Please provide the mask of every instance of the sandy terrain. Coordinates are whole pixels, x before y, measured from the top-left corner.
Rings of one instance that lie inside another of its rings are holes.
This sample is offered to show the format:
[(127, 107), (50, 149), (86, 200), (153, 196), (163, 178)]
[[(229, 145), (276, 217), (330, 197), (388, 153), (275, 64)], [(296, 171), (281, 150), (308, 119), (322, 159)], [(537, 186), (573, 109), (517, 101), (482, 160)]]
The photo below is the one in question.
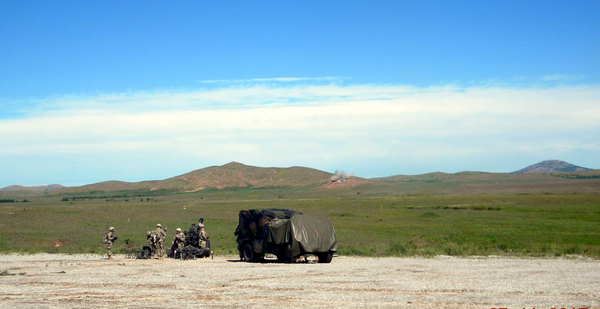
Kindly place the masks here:
[(600, 308), (600, 261), (582, 258), (564, 259), (462, 258), (439, 257), (430, 259), (422, 258), (362, 258), (336, 257), (331, 264), (305, 263), (301, 264), (255, 263), (238, 262), (234, 257), (216, 257), (209, 259), (187, 261), (173, 260), (143, 260), (125, 259), (123, 255), (112, 261), (97, 255), (0, 255), (0, 308), (192, 308), (342, 308), (584, 308)]

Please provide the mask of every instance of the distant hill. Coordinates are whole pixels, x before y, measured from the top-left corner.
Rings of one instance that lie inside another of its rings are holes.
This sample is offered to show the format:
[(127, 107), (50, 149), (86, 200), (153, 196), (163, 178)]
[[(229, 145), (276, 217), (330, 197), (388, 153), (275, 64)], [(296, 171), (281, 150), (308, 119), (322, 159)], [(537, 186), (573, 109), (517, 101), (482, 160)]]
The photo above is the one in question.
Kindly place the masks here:
[[(162, 191), (177, 192), (193, 192), (237, 188), (303, 188), (310, 192), (320, 189), (350, 192), (360, 187), (360, 192), (445, 192), (522, 192), (527, 191), (523, 183), (532, 183), (540, 187), (546, 185), (545, 191), (552, 186), (552, 191), (567, 190), (562, 179), (600, 179), (600, 170), (593, 170), (556, 160), (548, 160), (511, 173), (461, 172), (452, 174), (437, 172), (419, 175), (399, 175), (377, 178), (365, 179), (338, 171), (334, 174), (306, 167), (256, 167), (233, 162), (220, 166), (212, 166), (162, 180), (134, 182), (108, 181), (76, 187), (64, 187), (60, 185), (40, 186), (35, 187), (11, 186), (0, 189), (0, 196), (12, 197), (57, 194), (78, 194), (125, 191), (139, 191), (140, 195), (154, 194), (161, 195)], [(597, 187), (593, 183), (585, 192), (597, 192)], [(585, 186), (571, 181), (571, 185), (581, 189)]]
[(392, 183), (404, 183), (417, 182), (424, 183), (447, 182), (471, 182), (499, 178), (498, 174), (482, 172), (465, 172), (453, 173), (433, 172), (431, 173), (416, 175), (398, 175), (376, 178), (372, 178), (374, 180)]
[(332, 174), (311, 168), (299, 167), (280, 168), (276, 167), (265, 168), (250, 166), (235, 162), (231, 162), (222, 166), (214, 166), (197, 170), (178, 176), (157, 182), (152, 190), (163, 189), (174, 189), (178, 191), (197, 191), (207, 189), (217, 189), (241, 187), (304, 187), (314, 185), (322, 185), (328, 183)]
[(1, 188), (0, 191), (7, 192), (13, 192), (28, 193), (37, 194), (46, 193), (64, 188), (62, 185), (56, 184), (51, 184), (53, 185), (41, 186), (31, 186), (31, 187), (15, 185), (6, 187), (5, 188)]
[[(276, 167), (263, 168), (245, 165), (237, 162), (233, 162), (220, 166), (213, 166), (193, 171), (188, 173), (163, 180), (136, 182), (109, 181), (77, 187), (63, 188), (59, 193), (73, 193), (97, 191), (120, 191), (143, 190), (170, 190), (180, 192), (192, 192), (210, 189), (239, 188), (250, 187), (256, 188), (277, 187), (298, 187), (321, 186), (332, 186), (332, 174), (311, 168), (299, 167), (280, 168)], [(352, 178), (346, 183), (361, 183), (368, 180), (358, 178)]]
[(592, 169), (574, 165), (563, 161), (555, 160), (548, 160), (532, 165), (511, 173), (516, 174), (538, 173), (545, 174), (561, 172), (587, 171)]

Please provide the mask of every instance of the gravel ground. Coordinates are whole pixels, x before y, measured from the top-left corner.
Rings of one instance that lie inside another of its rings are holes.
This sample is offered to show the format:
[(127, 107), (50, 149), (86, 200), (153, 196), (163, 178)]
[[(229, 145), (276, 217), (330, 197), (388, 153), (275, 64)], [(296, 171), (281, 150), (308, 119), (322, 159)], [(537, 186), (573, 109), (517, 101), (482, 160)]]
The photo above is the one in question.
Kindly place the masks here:
[(0, 308), (184, 308), (188, 307), (239, 308), (439, 308), (600, 308), (600, 261), (583, 258), (557, 259), (519, 259), (486, 257), (458, 258), (448, 257), (424, 258), (373, 258), (335, 257), (331, 264), (304, 263), (280, 264), (273, 261), (262, 263), (241, 263), (234, 257), (218, 257), (187, 261), (169, 259), (161, 260), (144, 260), (126, 259), (122, 255), (111, 261), (97, 255), (64, 255), (52, 254), (18, 255), (0, 255)]

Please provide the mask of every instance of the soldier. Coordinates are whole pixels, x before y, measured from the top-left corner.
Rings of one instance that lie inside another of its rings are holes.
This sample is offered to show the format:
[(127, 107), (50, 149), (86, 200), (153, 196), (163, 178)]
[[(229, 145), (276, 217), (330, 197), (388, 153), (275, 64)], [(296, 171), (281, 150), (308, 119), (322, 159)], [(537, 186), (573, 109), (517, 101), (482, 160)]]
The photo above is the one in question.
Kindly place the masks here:
[(198, 234), (199, 238), (199, 247), (203, 249), (206, 248), (206, 242), (208, 239), (207, 233), (206, 233), (204, 229), (204, 225), (201, 223), (199, 223), (199, 226), (200, 230)]
[(107, 251), (108, 259), (112, 259), (113, 251), (112, 253), (113, 242), (119, 237), (114, 236), (115, 230), (115, 228), (114, 227), (110, 227), (108, 232), (105, 235), (103, 239), (103, 243), (107, 245)]
[(150, 259), (154, 259), (153, 258), (156, 253), (157, 246), (156, 239), (156, 234), (150, 231), (147, 231), (147, 241), (148, 245), (150, 248)]
[(166, 230), (167, 229), (163, 230), (161, 224), (157, 224), (156, 227), (157, 227), (154, 233), (155, 233), (156, 237), (156, 253), (159, 259), (163, 259), (164, 249), (164, 241), (166, 237)]
[[(185, 234), (183, 233), (182, 232), (181, 228), (177, 228), (176, 230), (176, 234), (174, 235), (173, 242), (174, 248), (176, 244), (176, 250), (179, 251), (185, 247)], [(176, 253), (174, 252), (173, 256), (174, 258), (176, 257)]]

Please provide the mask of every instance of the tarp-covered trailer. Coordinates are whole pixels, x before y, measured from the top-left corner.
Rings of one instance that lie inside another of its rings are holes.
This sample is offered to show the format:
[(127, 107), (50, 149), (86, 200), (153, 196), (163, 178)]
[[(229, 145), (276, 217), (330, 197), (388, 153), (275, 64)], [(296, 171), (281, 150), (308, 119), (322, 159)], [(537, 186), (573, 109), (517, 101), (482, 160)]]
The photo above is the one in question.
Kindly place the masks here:
[(319, 263), (330, 263), (334, 254), (337, 250), (337, 241), (334, 228), (328, 216), (322, 215), (311, 215), (285, 209), (268, 209), (258, 210), (240, 210), (238, 226), (235, 233), (237, 239), (240, 258), (245, 261), (261, 261), (266, 253), (274, 254), (281, 262), (289, 262), (294, 261), (301, 256), (316, 255)]

